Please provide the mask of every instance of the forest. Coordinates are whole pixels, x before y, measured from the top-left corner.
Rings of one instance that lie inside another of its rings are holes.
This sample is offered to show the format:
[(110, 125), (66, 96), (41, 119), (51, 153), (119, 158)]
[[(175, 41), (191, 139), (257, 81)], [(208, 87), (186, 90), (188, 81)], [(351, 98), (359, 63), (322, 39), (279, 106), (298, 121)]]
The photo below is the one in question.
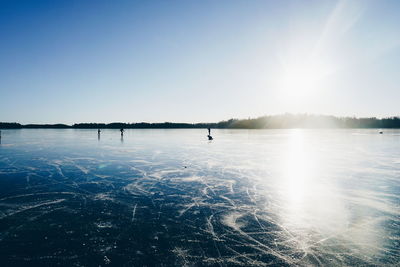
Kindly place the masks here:
[(125, 123), (119, 122), (107, 123), (77, 123), (72, 125), (62, 124), (22, 124), (15, 122), (0, 122), (0, 129), (44, 128), (48, 128), (52, 129), (57, 128), (62, 129), (66, 128), (79, 129), (119, 129), (123, 128), (128, 129), (157, 129), (172, 128), (176, 129), (193, 128), (208, 128), (231, 129), (275, 129), (298, 128), (400, 128), (400, 117), (395, 117), (379, 118), (373, 117), (367, 118), (345, 117), (339, 117), (323, 115), (297, 114), (284, 114), (278, 115), (263, 116), (257, 118), (239, 119), (231, 119), (214, 123), (178, 123), (174, 122), (152, 123), (143, 122), (133, 123)]

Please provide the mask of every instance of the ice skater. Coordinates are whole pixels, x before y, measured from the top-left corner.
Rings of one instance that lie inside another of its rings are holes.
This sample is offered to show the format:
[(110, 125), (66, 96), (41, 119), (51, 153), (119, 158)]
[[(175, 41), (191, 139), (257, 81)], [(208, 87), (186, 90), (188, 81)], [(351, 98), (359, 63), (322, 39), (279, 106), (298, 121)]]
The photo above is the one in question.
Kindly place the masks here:
[(208, 128), (208, 136), (207, 134), (208, 140), (213, 140), (213, 137), (211, 135), (211, 130), (212, 129)]
[(121, 135), (121, 140), (120, 138), (122, 144), (124, 140), (124, 129), (120, 129)]

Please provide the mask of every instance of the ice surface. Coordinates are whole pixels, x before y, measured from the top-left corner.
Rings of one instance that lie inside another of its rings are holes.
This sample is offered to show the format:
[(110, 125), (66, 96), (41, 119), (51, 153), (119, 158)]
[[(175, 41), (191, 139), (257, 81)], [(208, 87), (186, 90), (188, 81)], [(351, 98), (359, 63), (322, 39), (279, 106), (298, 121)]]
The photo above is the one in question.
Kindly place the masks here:
[(0, 149), (0, 266), (222, 266), (356, 266), (397, 265), (400, 259), (400, 131), (385, 130), (385, 135), (380, 135), (374, 130), (214, 130), (214, 141), (207, 141), (207, 130), (127, 130), (122, 140), (117, 130), (103, 130), (99, 141), (96, 130), (3, 130)]

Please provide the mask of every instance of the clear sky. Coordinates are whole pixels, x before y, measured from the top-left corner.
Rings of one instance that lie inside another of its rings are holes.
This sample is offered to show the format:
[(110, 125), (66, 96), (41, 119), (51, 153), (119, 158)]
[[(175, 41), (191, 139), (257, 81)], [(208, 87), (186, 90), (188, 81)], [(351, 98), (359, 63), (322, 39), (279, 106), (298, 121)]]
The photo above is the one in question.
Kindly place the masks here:
[(288, 112), (356, 116), (400, 116), (400, 1), (369, 0), (349, 1), (300, 0), (294, 1), (215, 0), (207, 1), (100, 1), (40, 1), (0, 0), (0, 121), (15, 121), (23, 123), (126, 122), (146, 121), (151, 122), (211, 122), (232, 118), (243, 118)]

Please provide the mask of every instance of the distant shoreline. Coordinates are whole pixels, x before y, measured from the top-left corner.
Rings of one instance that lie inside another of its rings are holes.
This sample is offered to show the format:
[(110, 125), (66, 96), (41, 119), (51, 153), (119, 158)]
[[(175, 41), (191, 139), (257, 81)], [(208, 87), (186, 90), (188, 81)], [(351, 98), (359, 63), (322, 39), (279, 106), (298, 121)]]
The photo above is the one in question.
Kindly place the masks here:
[(379, 119), (374, 117), (368, 118), (344, 117), (339, 117), (322, 115), (294, 114), (285, 114), (281, 115), (265, 116), (252, 119), (232, 119), (215, 123), (174, 123), (170, 122), (158, 123), (148, 123), (144, 122), (134, 123), (122, 123), (118, 122), (110, 123), (79, 123), (71, 125), (63, 124), (22, 124), (14, 122), (0, 122), (0, 129), (122, 129), (190, 129), (207, 128), (228, 129), (270, 129), (311, 128), (360, 128), (364, 129), (373, 128), (400, 128), (400, 117), (391, 117)]

